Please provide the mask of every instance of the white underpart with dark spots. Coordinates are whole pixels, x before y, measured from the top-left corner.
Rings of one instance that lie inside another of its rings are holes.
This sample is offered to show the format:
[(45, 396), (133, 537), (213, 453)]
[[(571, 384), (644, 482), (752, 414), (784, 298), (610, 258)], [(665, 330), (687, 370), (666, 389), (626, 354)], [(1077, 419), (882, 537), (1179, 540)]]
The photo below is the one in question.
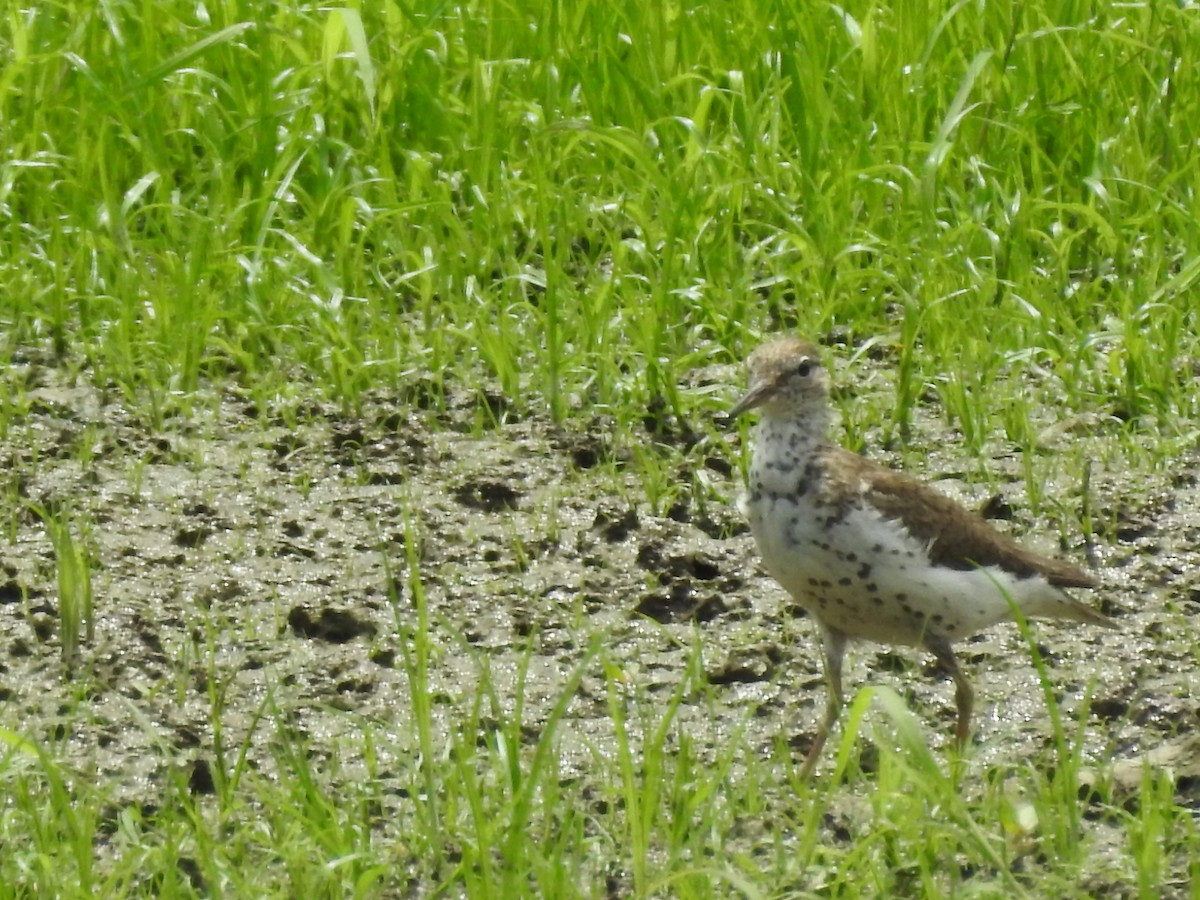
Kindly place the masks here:
[(793, 423), (764, 417), (759, 425), (747, 492), (740, 499), (767, 570), (797, 601), (822, 622), (855, 638), (920, 646), (932, 631), (954, 641), (1012, 617), (1009, 598), (1028, 615), (1037, 615), (1062, 594), (1040, 576), (1019, 578), (995, 566), (967, 569), (934, 565), (927, 544), (913, 537), (898, 521), (886, 518), (864, 501), (843, 510), (820, 502), (822, 476), (815, 459), (819, 444), (807, 431)]

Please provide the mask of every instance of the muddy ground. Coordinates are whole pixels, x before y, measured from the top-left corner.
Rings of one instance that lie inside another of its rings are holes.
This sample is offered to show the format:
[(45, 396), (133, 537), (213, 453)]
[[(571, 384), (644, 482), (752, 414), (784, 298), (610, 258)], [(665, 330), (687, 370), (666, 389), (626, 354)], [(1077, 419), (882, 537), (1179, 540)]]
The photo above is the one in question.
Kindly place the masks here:
[[(214, 678), (220, 683), (225, 745), (249, 744), (248, 765), (270, 775), (272, 730), (258, 719), (268, 703), (321, 753), (338, 756), (340, 777), (354, 778), (363, 720), (375, 724), (381, 773), (415, 749), (399, 633), (414, 622), (409, 559), (417, 559), (431, 617), (431, 690), (435, 717), (460, 715), (487, 667), (502, 702), (511, 704), (524, 653), (531, 646), (524, 703), (533, 736), (596, 635), (630, 682), (665, 700), (685, 676), (698, 642), (711, 691), (680, 709), (680, 724), (701, 751), (713, 753), (741, 728), (745, 744), (766, 754), (782, 740), (802, 754), (825, 698), (813, 628), (759, 568), (751, 540), (732, 503), (739, 436), (697, 418), (692, 436), (669, 419), (648, 415), (644, 447), (672, 461), (681, 483), (704, 478), (715, 499), (701, 505), (684, 492), (655, 514), (637, 475), (637, 454), (616, 440), (610, 422), (584, 416), (563, 427), (509, 413), (497, 397), (450, 391), (445, 412), (434, 409), (419, 384), (404, 396), (371, 396), (360, 417), (345, 417), (330, 403), (283, 404), (266, 415), (234, 386), (156, 431), (130, 413), (120, 397), (29, 353), (6, 374), (24, 400), (0, 446), (7, 497), (74, 512), (93, 563), (97, 631), (68, 679), (60, 655), (54, 553), (41, 520), (26, 507), (5, 509), (10, 539), (0, 549), (0, 724), (60, 750), (74, 770), (111, 786), (114, 803), (154, 808), (168, 779), (185, 774), (193, 792), (212, 791)], [(1040, 549), (1089, 561), (1105, 584), (1088, 599), (1121, 623), (1117, 636), (1077, 626), (1040, 625), (1039, 638), (1068, 714), (1076, 714), (1090, 685), (1086, 756), (1129, 763), (1136, 784), (1144, 754), (1177, 767), (1178, 802), (1196, 808), (1198, 771), (1192, 742), (1200, 722), (1195, 617), (1200, 611), (1200, 494), (1197, 459), (1181, 459), (1164, 472), (1126, 472), (1098, 457), (1091, 476), (1099, 517), (1113, 526), (1088, 549), (1076, 535), (1064, 550), (1052, 523), (1029, 518), (1017, 456), (997, 446), (993, 468), (1011, 477), (998, 500), (960, 478), (966, 464), (957, 437), (932, 406), (920, 409), (913, 442), (931, 451), (923, 475), (968, 504), (987, 507)], [(1044, 701), (1020, 634), (1006, 625), (960, 646), (977, 691), (976, 757), (983, 765), (1036, 758), (1051, 742)], [(848, 657), (848, 690), (868, 680), (900, 690), (940, 748), (948, 740), (954, 717), (951, 685), (918, 652), (860, 645)], [(597, 743), (612, 740), (603, 676), (592, 666), (563, 722), (562, 767), (586, 775)]]

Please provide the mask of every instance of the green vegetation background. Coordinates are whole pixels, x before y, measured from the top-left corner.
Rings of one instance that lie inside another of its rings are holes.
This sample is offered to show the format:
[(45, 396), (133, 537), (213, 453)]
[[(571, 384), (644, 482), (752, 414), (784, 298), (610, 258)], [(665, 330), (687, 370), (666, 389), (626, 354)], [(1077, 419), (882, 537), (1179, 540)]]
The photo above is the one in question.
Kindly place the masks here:
[[(1014, 364), (1044, 366), (1071, 404), (1101, 403), (1129, 416), (1191, 413), (1193, 372), (1179, 361), (1195, 349), (1200, 19), (1193, 4), (1064, 2), (850, 4), (750, 2), (404, 4), (388, 0), (356, 10), (287, 3), (64, 3), (9, 7), (2, 30), (0, 191), (2, 352), (42, 339), (153, 410), (179, 403), (205, 377), (241, 379), (265, 397), (295, 389), (295, 377), (352, 405), (368, 386), (401, 387), (415, 371), (500, 383), (511, 402), (567, 416), (599, 406), (626, 412), (660, 396), (682, 414), (678, 375), (704, 361), (732, 361), (762, 332), (795, 327), (819, 336), (840, 325), (856, 340), (878, 336), (903, 353), (902, 410), (919, 388), (911, 360), (977, 390)], [(951, 413), (972, 418), (964, 400), (946, 397)]]

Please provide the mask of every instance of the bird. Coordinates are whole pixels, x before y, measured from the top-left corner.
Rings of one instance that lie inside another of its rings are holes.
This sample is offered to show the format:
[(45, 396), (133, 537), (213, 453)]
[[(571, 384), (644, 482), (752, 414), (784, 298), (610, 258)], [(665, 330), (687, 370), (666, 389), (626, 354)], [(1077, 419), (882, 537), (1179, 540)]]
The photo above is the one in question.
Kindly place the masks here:
[(805, 778), (811, 773), (844, 704), (842, 667), (849, 640), (924, 648), (954, 680), (957, 717), (955, 740), (960, 748), (968, 741), (975, 692), (951, 645), (999, 622), (1015, 619), (1010, 602), (1026, 617), (1058, 619), (1115, 629), (1115, 621), (1065, 593), (1064, 588), (1098, 588), (1097, 578), (1073, 564), (1033, 552), (990, 526), (984, 519), (914, 477), (867, 459), (831, 441), (830, 377), (815, 343), (789, 334), (763, 343), (746, 359), (750, 387), (726, 414), (731, 421), (752, 410), (759, 414), (744, 489), (737, 503), (748, 521), (765, 569), (814, 620), (820, 633), (828, 694), (826, 710), (800, 772)]

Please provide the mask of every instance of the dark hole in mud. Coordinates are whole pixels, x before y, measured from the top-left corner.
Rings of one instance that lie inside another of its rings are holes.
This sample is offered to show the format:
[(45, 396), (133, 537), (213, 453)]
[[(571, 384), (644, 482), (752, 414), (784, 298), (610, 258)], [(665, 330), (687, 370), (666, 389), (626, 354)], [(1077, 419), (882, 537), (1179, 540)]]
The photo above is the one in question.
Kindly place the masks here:
[(388, 471), (371, 471), (366, 478), (366, 484), (373, 486), (391, 486), (403, 484), (406, 480), (405, 476), (402, 472)]
[(1015, 510), (1004, 498), (1001, 494), (997, 493), (989, 497), (979, 510), (979, 514), (982, 518), (998, 520), (1012, 520), (1015, 515)]
[(670, 507), (667, 513), (667, 517), (676, 522), (683, 524), (687, 524), (691, 518), (689, 504), (686, 500), (681, 500)]
[(24, 593), (20, 584), (14, 580), (9, 580), (0, 585), (0, 604), (6, 604), (19, 602), (22, 600)]
[[(875, 654), (875, 666), (883, 671), (899, 674), (909, 673), (912, 667), (912, 661), (901, 654), (888, 651)], [(941, 669), (935, 664), (932, 670), (935, 673), (940, 673)]]
[(637, 564), (642, 568), (648, 570), (661, 569), (663, 559), (661, 542), (655, 541), (651, 541), (642, 544), (639, 548), (636, 560)]
[(1116, 697), (1094, 699), (1091, 704), (1091, 713), (1104, 722), (1122, 719), (1128, 714), (1130, 706), (1128, 700)]
[(366, 442), (361, 426), (354, 425), (347, 428), (341, 428), (333, 433), (332, 442), (335, 448), (341, 450), (362, 448)]
[(643, 569), (658, 573), (660, 583), (665, 585), (679, 579), (693, 578), (700, 581), (713, 581), (721, 575), (721, 569), (717, 563), (695, 552), (665, 556), (660, 541), (647, 541), (640, 546), (637, 556), (637, 564)]
[(640, 524), (638, 516), (635, 510), (631, 508), (614, 517), (603, 511), (598, 512), (593, 522), (593, 528), (599, 531), (601, 535), (607, 542), (612, 543), (623, 541), (634, 531), (638, 529)]
[(477, 399), (478, 406), (486, 413), (486, 423), (494, 427), (504, 424), (520, 422), (520, 416), (512, 409), (507, 397), (498, 391), (484, 390), (479, 392)]
[(173, 445), (169, 439), (160, 437), (152, 440), (145, 458), (152, 462), (169, 462), (173, 457)]
[(665, 443), (691, 447), (700, 442), (701, 436), (671, 413), (669, 403), (662, 395), (654, 397), (647, 405), (642, 421), (643, 426), (648, 434)]
[(177, 867), (184, 875), (193, 889), (200, 893), (206, 893), (206, 888), (207, 882), (199, 865), (192, 857), (182, 856), (177, 860)]
[(501, 482), (487, 481), (468, 481), (455, 490), (455, 498), (461, 505), (487, 512), (496, 512), (516, 509), (520, 495), (514, 488)]
[(704, 463), (704, 467), (726, 478), (732, 477), (733, 471), (733, 465), (729, 460), (721, 457), (710, 456), (705, 458)]
[(580, 445), (572, 449), (570, 453), (573, 465), (578, 469), (585, 470), (593, 468), (602, 460), (602, 454), (601, 449), (595, 445)]
[(357, 678), (353, 678), (338, 682), (335, 686), (335, 692), (343, 694), (368, 694), (374, 691), (376, 686), (373, 682), (363, 679)]
[(174, 544), (184, 548), (193, 549), (201, 545), (214, 534), (213, 529), (207, 526), (197, 526), (189, 528), (184, 528), (177, 531), (174, 538)]
[(153, 652), (162, 655), (162, 641), (155, 631), (150, 630), (149, 626), (142, 622), (133, 624), (137, 631), (138, 639)]
[(1182, 804), (1196, 813), (1200, 813), (1200, 775), (1192, 774), (1182, 774), (1177, 779), (1175, 787), (1175, 796)]
[(301, 439), (294, 435), (290, 434), (276, 440), (272, 445), (272, 449), (276, 456), (282, 459), (287, 457), (296, 451), (306, 446), (305, 442)]
[(205, 758), (201, 757), (194, 762), (188, 779), (188, 787), (192, 794), (209, 795), (215, 794), (216, 789), (215, 783), (209, 762)]
[(664, 624), (693, 620), (700, 622), (710, 621), (726, 611), (727, 607), (722, 598), (714, 594), (701, 597), (697, 597), (687, 582), (675, 582), (669, 591), (657, 591), (646, 596), (637, 604), (636, 612)]
[(298, 636), (320, 640), (338, 644), (345, 643), (359, 636), (373, 636), (376, 632), (376, 627), (368, 621), (363, 620), (347, 610), (331, 608), (324, 608), (315, 616), (305, 607), (294, 607), (288, 615), (288, 624)]
[(413, 406), (424, 411), (434, 408), (438, 403), (442, 395), (442, 387), (431, 378), (416, 378), (403, 385), (399, 393), (402, 406)]
[(783, 608), (786, 617), (792, 619), (802, 619), (807, 617), (808, 613), (806, 609), (798, 604), (789, 602)]
[(159, 813), (159, 805), (152, 802), (143, 802), (122, 807), (114, 805), (107, 806), (102, 809), (97, 820), (97, 834), (109, 837), (119, 832), (122, 817), (129, 812), (137, 819), (147, 823), (153, 823)]
[(1118, 540), (1124, 543), (1132, 543), (1154, 531), (1153, 525), (1149, 523), (1141, 523), (1128, 525), (1117, 528), (1115, 535)]
[(305, 559), (314, 559), (316, 556), (316, 551), (311, 548), (302, 546), (291, 542), (281, 542), (275, 550), (272, 555), (278, 558), (297, 557)]
[(787, 741), (788, 745), (799, 757), (807, 754), (811, 747), (814, 739), (814, 733), (806, 731), (793, 734)]
[(709, 516), (705, 516), (695, 520), (691, 523), (708, 537), (717, 540), (723, 540), (741, 536), (749, 533), (749, 526), (744, 520), (726, 519), (716, 519)]

